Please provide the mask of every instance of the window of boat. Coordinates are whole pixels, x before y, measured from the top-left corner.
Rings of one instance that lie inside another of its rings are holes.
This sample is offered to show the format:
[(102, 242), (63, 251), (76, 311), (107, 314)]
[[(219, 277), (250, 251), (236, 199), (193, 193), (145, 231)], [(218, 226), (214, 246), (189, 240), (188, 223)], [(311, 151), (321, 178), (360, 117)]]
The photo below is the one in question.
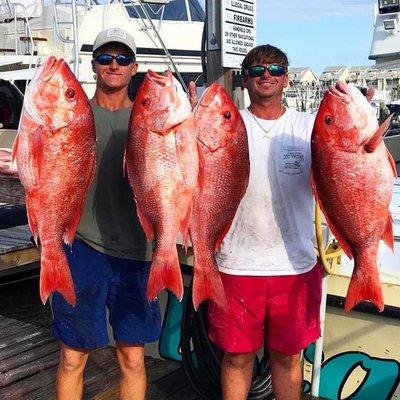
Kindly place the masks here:
[(204, 21), (205, 19), (205, 0), (189, 0), (189, 7), (192, 21)]
[[(186, 7), (185, 0), (171, 0), (167, 5), (147, 4), (142, 4), (145, 8), (151, 19), (156, 20), (161, 20), (184, 21), (188, 21), (188, 17)], [(140, 5), (127, 5), (126, 8), (128, 13), (131, 18), (146, 18)]]

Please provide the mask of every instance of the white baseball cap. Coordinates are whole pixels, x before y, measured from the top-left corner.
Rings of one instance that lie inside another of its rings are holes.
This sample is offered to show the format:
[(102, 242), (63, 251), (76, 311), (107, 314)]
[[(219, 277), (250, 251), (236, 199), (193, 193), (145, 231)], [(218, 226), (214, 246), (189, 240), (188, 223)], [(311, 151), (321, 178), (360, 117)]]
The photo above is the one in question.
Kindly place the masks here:
[(116, 42), (124, 45), (132, 51), (136, 56), (136, 46), (135, 42), (133, 38), (130, 34), (123, 30), (119, 28), (110, 28), (100, 32), (97, 36), (94, 42), (93, 49), (93, 53), (99, 48), (106, 44)]

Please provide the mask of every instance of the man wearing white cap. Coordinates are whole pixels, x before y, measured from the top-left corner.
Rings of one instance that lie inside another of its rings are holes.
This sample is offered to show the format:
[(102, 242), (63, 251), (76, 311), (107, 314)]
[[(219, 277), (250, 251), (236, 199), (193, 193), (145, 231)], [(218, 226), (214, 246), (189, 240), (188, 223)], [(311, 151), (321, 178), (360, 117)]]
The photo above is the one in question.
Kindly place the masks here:
[(132, 102), (128, 96), (128, 86), (138, 67), (135, 60), (136, 48), (134, 40), (131, 35), (119, 28), (112, 28), (99, 33), (94, 43), (92, 67), (96, 77), (96, 90), (91, 103), (95, 119), (98, 154), (98, 161), (96, 178), (88, 194), (72, 251), (66, 250), (77, 295), (76, 307), (69, 306), (57, 292), (53, 297), (52, 305), (54, 318), (53, 331), (62, 344), (57, 379), (57, 400), (81, 399), (83, 391), (83, 373), (90, 350), (107, 345), (109, 341), (107, 330), (107, 309), (115, 340), (118, 361), (121, 369), (121, 400), (144, 400), (146, 388), (146, 374), (144, 362), (144, 344), (157, 340), (160, 333), (160, 313), (158, 302), (148, 303), (145, 295), (152, 249), (146, 239), (137, 218), (135, 206), (129, 185), (123, 176), (123, 156), (132, 106)]

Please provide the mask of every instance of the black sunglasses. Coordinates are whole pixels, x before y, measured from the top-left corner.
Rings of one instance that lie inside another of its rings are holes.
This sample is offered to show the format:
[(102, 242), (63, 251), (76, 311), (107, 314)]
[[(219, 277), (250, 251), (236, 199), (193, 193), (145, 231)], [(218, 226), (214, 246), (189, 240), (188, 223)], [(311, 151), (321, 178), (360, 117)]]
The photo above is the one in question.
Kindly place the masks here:
[(127, 66), (133, 62), (134, 62), (135, 58), (129, 55), (119, 54), (115, 56), (113, 56), (109, 54), (101, 54), (95, 57), (95, 61), (102, 65), (110, 65), (114, 59), (115, 59), (119, 66)]
[(248, 75), (253, 78), (256, 77), (262, 77), (265, 72), (267, 69), (271, 76), (282, 76), (286, 73), (286, 69), (285, 67), (278, 64), (272, 64), (267, 67), (262, 65), (258, 65), (252, 66), (243, 71), (246, 72), (247, 70)]

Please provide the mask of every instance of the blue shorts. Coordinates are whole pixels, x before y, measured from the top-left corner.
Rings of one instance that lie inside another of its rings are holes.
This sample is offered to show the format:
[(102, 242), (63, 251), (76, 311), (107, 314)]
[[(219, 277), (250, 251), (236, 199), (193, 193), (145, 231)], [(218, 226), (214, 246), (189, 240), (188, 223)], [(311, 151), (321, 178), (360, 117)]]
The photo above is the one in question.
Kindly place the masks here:
[(55, 336), (68, 346), (75, 348), (91, 349), (106, 346), (109, 341), (107, 330), (106, 307), (109, 311), (109, 320), (113, 330), (114, 339), (118, 342), (133, 344), (142, 344), (155, 341), (159, 338), (161, 327), (159, 303), (155, 301), (149, 304), (146, 297), (146, 289), (150, 266), (150, 262), (136, 261), (118, 258), (104, 254), (92, 248), (80, 240), (75, 240), (71, 249), (66, 247), (66, 251), (76, 292), (77, 300), (75, 307), (70, 306), (59, 293), (55, 292), (52, 297), (53, 325), (53, 332)]

